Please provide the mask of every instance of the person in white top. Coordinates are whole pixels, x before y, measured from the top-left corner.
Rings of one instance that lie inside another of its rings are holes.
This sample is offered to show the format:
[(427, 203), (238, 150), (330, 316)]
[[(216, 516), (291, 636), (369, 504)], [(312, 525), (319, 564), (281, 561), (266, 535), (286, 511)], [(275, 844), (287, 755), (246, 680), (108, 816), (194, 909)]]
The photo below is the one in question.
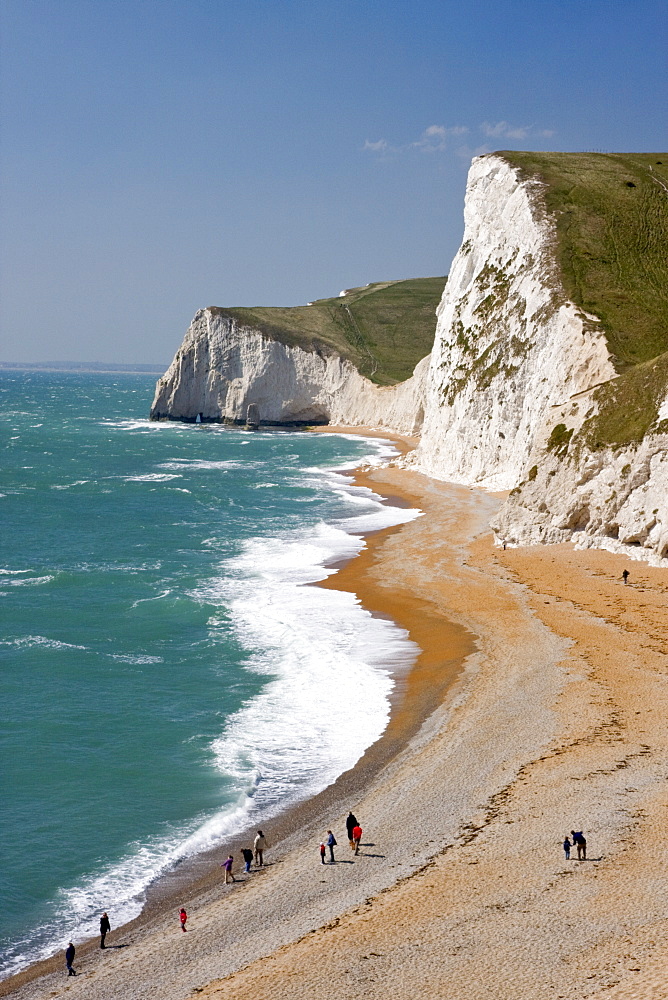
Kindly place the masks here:
[(263, 866), (263, 854), (268, 845), (265, 837), (262, 831), (258, 830), (257, 834), (254, 841), (254, 850), (255, 862), (257, 866)]

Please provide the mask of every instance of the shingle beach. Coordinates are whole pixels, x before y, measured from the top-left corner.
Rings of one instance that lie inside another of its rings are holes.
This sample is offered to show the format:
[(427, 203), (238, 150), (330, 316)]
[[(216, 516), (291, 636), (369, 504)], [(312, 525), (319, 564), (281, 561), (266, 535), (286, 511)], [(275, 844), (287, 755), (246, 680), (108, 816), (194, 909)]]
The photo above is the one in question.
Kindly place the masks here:
[[(534, 1000), (582, 998), (657, 1000), (668, 996), (665, 972), (668, 926), (668, 730), (668, 573), (599, 550), (575, 551), (572, 545), (495, 549), (488, 523), (501, 500), (490, 494), (436, 481), (402, 468), (362, 471), (361, 482), (423, 510), (424, 517), (369, 537), (366, 551), (329, 581), (329, 586), (354, 590), (369, 610), (395, 618), (425, 652), (398, 691), (392, 721), (384, 737), (330, 789), (266, 827), (268, 867), (245, 876), (236, 865), (237, 883), (224, 887), (219, 866), (236, 842), (181, 868), (155, 889), (141, 917), (122, 928), (112, 931), (103, 954), (94, 941), (77, 948), (77, 977), (68, 979), (61, 955), (0, 984), (0, 995), (26, 999), (64, 996), (100, 1000), (204, 997), (219, 1000), (326, 1000), (350, 996), (391, 1000)], [(560, 843), (572, 829), (585, 831), (588, 861), (565, 860)], [(351, 855), (344, 822), (351, 808), (365, 829), (359, 857)], [(318, 847), (330, 827), (338, 839), (337, 864), (321, 866)], [(182, 903), (188, 911), (188, 933), (182, 934), (177, 913)]]

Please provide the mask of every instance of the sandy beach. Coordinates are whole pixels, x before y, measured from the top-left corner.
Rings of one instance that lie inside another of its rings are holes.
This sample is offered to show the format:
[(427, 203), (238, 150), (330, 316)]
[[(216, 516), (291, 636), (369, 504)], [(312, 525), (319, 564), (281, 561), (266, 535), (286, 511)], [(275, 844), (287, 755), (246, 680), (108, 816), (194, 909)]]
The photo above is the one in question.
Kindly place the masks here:
[[(218, 867), (228, 846), (179, 870), (156, 890), (140, 918), (111, 934), (104, 954), (93, 941), (77, 949), (78, 977), (67, 979), (61, 955), (0, 985), (0, 996), (96, 998), (212, 998), (322, 1000), (334, 997), (541, 1000), (545, 998), (665, 998), (668, 921), (668, 736), (664, 722), (668, 705), (668, 573), (600, 551), (575, 552), (571, 545), (499, 550), (487, 525), (501, 498), (391, 467), (362, 472), (359, 480), (384, 495), (421, 508), (425, 515), (401, 527), (371, 535), (364, 553), (326, 583), (357, 593), (364, 606), (406, 628), (423, 653), (397, 691), (389, 729), (354, 768), (319, 796), (267, 826), (269, 866), (225, 888)], [(585, 831), (588, 861), (565, 860), (560, 842), (572, 829)], [(352, 857), (345, 837), (345, 816), (351, 807), (364, 827), (361, 854)], [(336, 865), (321, 865), (317, 846), (330, 826), (339, 841)], [(184, 903), (190, 915), (187, 935), (180, 932), (177, 910)]]

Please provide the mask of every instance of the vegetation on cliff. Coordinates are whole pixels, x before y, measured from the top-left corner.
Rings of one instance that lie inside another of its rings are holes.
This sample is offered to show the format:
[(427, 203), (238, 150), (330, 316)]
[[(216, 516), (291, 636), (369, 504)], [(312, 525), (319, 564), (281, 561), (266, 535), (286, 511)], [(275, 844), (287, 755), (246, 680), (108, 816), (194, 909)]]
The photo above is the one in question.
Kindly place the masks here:
[(658, 409), (668, 389), (668, 154), (541, 153), (505, 151), (499, 154), (520, 170), (522, 176), (540, 181), (544, 207), (556, 226), (555, 256), (566, 295), (578, 306), (599, 319), (619, 377), (599, 387), (594, 394), (598, 411), (587, 420), (577, 437), (590, 448), (617, 447), (640, 441), (648, 431), (657, 429)]
[(299, 346), (305, 350), (336, 353), (351, 361), (362, 374), (380, 386), (395, 384), (409, 378), (417, 362), (430, 353), (433, 345), (436, 323), (435, 313), (445, 285), (446, 277), (430, 277), (378, 283), (348, 290), (344, 296), (318, 300), (307, 306), (290, 307), (212, 308), (213, 313), (234, 318), (240, 323), (258, 330), (266, 336), (291, 346)]
[(620, 372), (651, 359), (668, 350), (668, 154), (539, 153), (507, 151), (499, 154), (527, 175), (542, 181), (545, 206), (557, 225), (557, 258), (566, 294), (578, 306), (600, 318), (615, 365)]

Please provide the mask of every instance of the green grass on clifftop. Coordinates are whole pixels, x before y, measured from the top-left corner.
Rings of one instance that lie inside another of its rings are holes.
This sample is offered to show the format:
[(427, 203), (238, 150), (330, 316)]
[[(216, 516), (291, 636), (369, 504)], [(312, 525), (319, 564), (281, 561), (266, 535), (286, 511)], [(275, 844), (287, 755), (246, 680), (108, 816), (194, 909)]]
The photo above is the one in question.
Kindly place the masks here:
[(558, 262), (566, 292), (573, 302), (600, 319), (618, 372), (657, 357), (668, 350), (668, 154), (540, 153), (505, 151), (499, 154), (528, 176), (536, 176), (543, 182), (546, 208), (556, 221)]
[(381, 385), (395, 384), (409, 378), (417, 362), (430, 353), (433, 345), (436, 325), (435, 313), (445, 285), (446, 277), (431, 277), (379, 283), (348, 290), (346, 296), (319, 300), (307, 306), (287, 307), (213, 308), (213, 312), (234, 317), (239, 322), (259, 330), (266, 336), (306, 350), (336, 353), (350, 360), (364, 376)]

